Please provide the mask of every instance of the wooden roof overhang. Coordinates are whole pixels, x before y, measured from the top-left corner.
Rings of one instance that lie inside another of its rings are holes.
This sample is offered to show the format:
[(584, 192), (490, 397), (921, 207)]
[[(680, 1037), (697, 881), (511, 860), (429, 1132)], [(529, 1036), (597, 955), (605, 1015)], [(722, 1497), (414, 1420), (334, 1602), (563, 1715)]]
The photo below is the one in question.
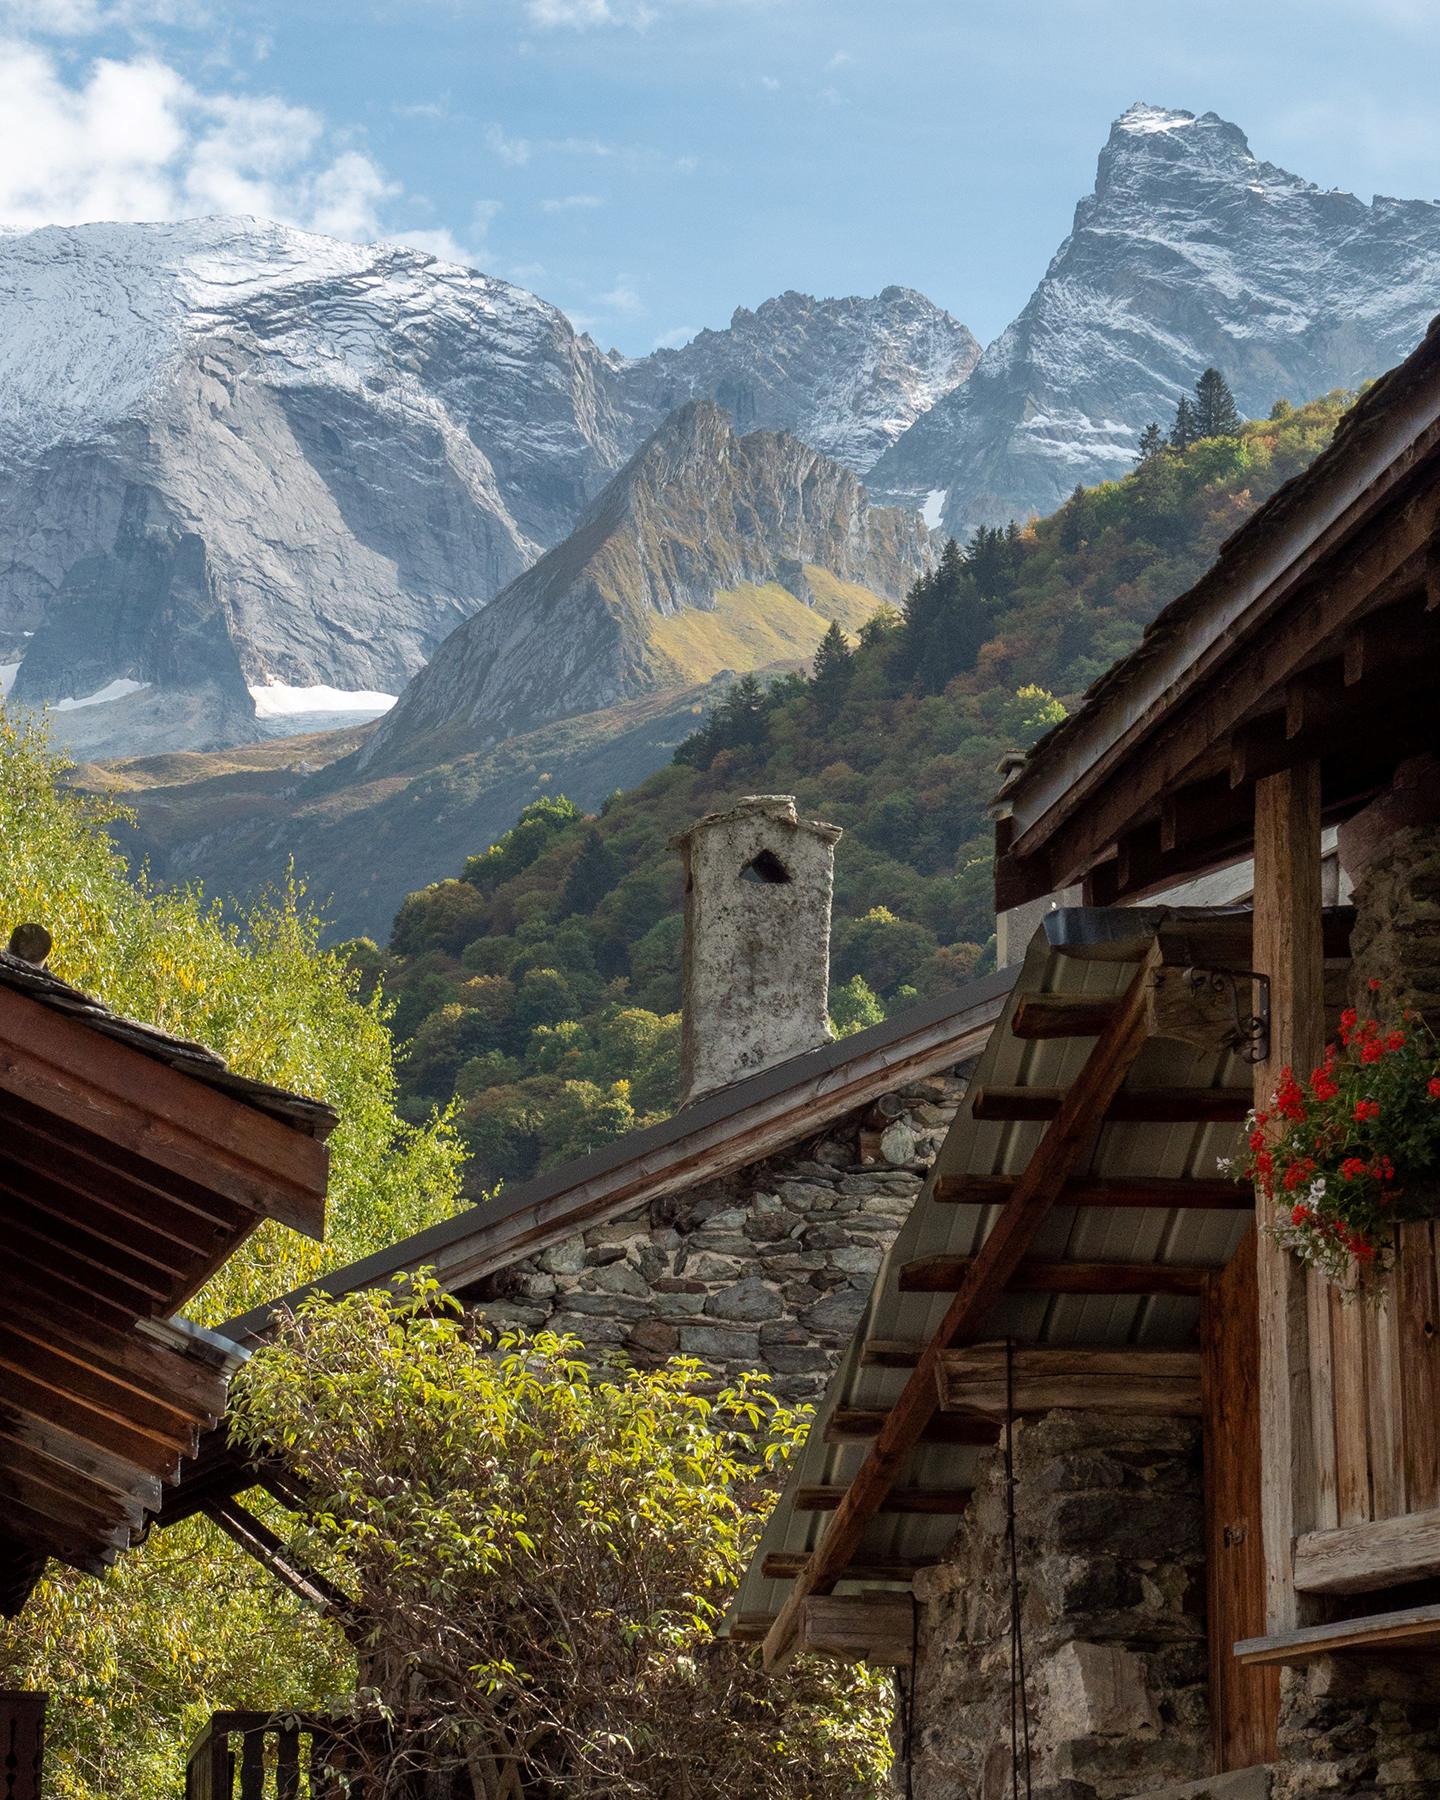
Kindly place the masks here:
[(173, 1316), (266, 1217), (313, 1236), (322, 1236), (328, 1159), (323, 1141), (335, 1118), (324, 1105), (237, 1076), (209, 1051), (120, 1017), (31, 963), (0, 953), (0, 1225), (6, 1249), (5, 1281), (0, 1287), (0, 1614), (18, 1611), (48, 1557), (97, 1574), (142, 1531), (204, 1429), (224, 1414), (227, 1377), (245, 1353), (234, 1343)]
[(1371, 388), (1344, 419), (1332, 444), (1310, 468), (1287, 484), (1226, 543), (1210, 572), (1155, 619), (1140, 646), (1099, 681), (1074, 715), (1038, 744), (996, 798), (996, 895), (1001, 911), (1082, 881), (1087, 904), (1133, 898), (1246, 854), (1252, 838), (1256, 779), (1319, 757), (1324, 822), (1340, 822), (1389, 784), (1397, 762), (1435, 746), (1434, 687), (1440, 660), (1440, 334), (1434, 326), (1415, 353)]
[[(1038, 931), (928, 1183), (877, 1274), (867, 1306), (768, 1525), (729, 1619), (731, 1637), (763, 1640), (772, 1667), (806, 1645), (883, 1662), (908, 1659), (909, 1632), (897, 1633), (895, 1596), (944, 1550), (975, 1479), (980, 1451), (996, 1441), (1005, 1411), (1007, 1340), (1019, 1412), (1061, 1406), (1198, 1412), (1200, 1302), (1252, 1223), (1253, 1192), (1219, 1174), (1251, 1102), (1250, 1068), (1235, 1048), (1229, 998), (1191, 986), (1190, 968), (1248, 969), (1252, 923), (1247, 911), (1149, 908), (1112, 912), (1060, 909)], [(1351, 914), (1327, 914), (1327, 953), (1344, 966)]]
[[(447, 1290), (463, 1300), (481, 1302), (486, 1281), (501, 1269), (644, 1204), (753, 1164), (824, 1132), (835, 1121), (909, 1083), (966, 1061), (981, 1053), (1017, 973), (1008, 968), (893, 1016), (881, 1024), (794, 1058), (703, 1098), (670, 1118), (505, 1191), (499, 1199), (472, 1208), (223, 1325), (225, 1335), (245, 1345), (262, 1339), (280, 1310), (293, 1308), (308, 1292), (344, 1293), (385, 1286), (401, 1274), (429, 1267)], [(257, 1475), (219, 1431), (211, 1433), (166, 1500), (159, 1522), (163, 1527), (253, 1486)]]

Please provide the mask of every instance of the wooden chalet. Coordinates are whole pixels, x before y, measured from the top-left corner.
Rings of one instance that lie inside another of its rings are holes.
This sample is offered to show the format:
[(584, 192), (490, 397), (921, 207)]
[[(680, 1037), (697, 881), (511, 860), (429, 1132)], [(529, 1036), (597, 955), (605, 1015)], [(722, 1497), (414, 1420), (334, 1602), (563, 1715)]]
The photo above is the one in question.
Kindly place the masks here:
[[(1440, 424), (1440, 331), (1357, 403), (1326, 453), (1246, 522), (1198, 585), (1170, 605), (1071, 717), (1010, 770), (996, 805), (997, 908), (1042, 922), (933, 1175), (877, 1278), (871, 1300), (731, 1616), (732, 1635), (762, 1640), (772, 1667), (805, 1645), (908, 1667), (912, 1695), (944, 1648), (909, 1597), (918, 1572), (944, 1562), (986, 1457), (1008, 1421), (1050, 1413), (1192, 1416), (1203, 1431), (1210, 1738), (1190, 1776), (1281, 1766), (1293, 1792), (1440, 1792), (1440, 1711), (1427, 1652), (1440, 1648), (1440, 1296), (1433, 1225), (1405, 1225), (1386, 1303), (1348, 1306), (1252, 1221), (1253, 1198), (1218, 1171), (1253, 1100), (1267, 1105), (1282, 1067), (1314, 1068), (1342, 1007), (1373, 974), (1440, 1025)], [(1162, 904), (1181, 883), (1248, 860), (1251, 902), (1239, 912)], [(1326, 906), (1321, 834), (1337, 828), (1341, 877), (1354, 909)], [(1097, 1794), (1161, 1791), (1111, 1774)], [(1136, 1705), (1137, 1739), (1161, 1716)], [(1350, 1729), (1343, 1769), (1333, 1732)], [(916, 1795), (953, 1789), (916, 1778)]]
[[(225, 1412), (227, 1379), (246, 1353), (235, 1343), (176, 1314), (265, 1218), (276, 1219), (314, 1238), (323, 1235), (329, 1133), (336, 1118), (327, 1106), (236, 1075), (211, 1051), (119, 1016), (43, 969), (49, 935), (30, 925), (12, 938), (37, 958), (0, 952), (0, 1202), (6, 1257), (0, 1296), (0, 1615), (16, 1615), (50, 1559), (98, 1576), (147, 1529), (185, 1460)], [(2, 1695), (0, 1717), (7, 1794), (26, 1800), (38, 1792), (42, 1696)]]

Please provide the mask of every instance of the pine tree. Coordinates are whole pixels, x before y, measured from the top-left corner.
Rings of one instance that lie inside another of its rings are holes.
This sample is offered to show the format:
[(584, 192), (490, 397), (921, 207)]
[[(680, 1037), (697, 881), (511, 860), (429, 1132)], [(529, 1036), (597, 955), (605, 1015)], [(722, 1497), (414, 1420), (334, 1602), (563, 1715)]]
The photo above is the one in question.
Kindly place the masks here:
[(912, 597), (909, 629), (913, 631), (913, 671), (927, 690), (937, 693), (956, 675), (974, 670), (980, 650), (989, 635), (989, 613), (957, 543), (953, 538), (946, 543), (938, 569), (928, 578), (918, 614)]
[(1201, 438), (1236, 435), (1241, 431), (1242, 419), (1227, 383), (1218, 369), (1210, 367), (1197, 380), (1194, 413), (1194, 437)]
[(1152, 421), (1142, 430), (1138, 442), (1138, 463), (1144, 464), (1162, 451), (1165, 446), (1165, 439), (1158, 422)]
[(589, 914), (619, 881), (622, 865), (594, 827), (587, 831), (579, 853), (571, 865), (561, 892), (557, 917), (565, 918), (577, 913)]
[(812, 666), (812, 695), (823, 718), (833, 719), (843, 703), (853, 672), (852, 651), (838, 623), (832, 620), (826, 633), (817, 649)]
[(1172, 448), (1178, 451), (1186, 450), (1198, 438), (1194, 409), (1188, 397), (1182, 395), (1177, 406), (1176, 414), (1169, 441)]
[(1058, 514), (1058, 532), (1061, 549), (1068, 552), (1076, 551), (1085, 539), (1085, 490), (1082, 484), (1078, 484)]

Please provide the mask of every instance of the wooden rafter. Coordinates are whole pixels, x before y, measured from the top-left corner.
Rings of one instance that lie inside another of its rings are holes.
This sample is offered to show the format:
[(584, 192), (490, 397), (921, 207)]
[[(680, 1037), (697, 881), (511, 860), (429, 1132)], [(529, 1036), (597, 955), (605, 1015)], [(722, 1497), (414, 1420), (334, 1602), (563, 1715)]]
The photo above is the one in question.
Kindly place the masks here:
[[(992, 1445), (998, 1440), (998, 1427), (990, 1421), (938, 1415), (929, 1422), (920, 1438), (920, 1443), (986, 1447)], [(851, 1444), (877, 1437), (888, 1415), (882, 1408), (837, 1407), (825, 1423), (822, 1436), (826, 1442)]]
[(1132, 1346), (1116, 1349), (1077, 1346), (1022, 1348), (1008, 1354), (1004, 1344), (958, 1347), (942, 1352), (936, 1374), (940, 1404), (947, 1410), (986, 1413), (1001, 1421), (1012, 1406), (1017, 1413), (1037, 1413), (1055, 1410), (1124, 1412), (1172, 1417), (1199, 1416), (1201, 1409), (1200, 1352)]
[(1111, 1106), (1147, 1037), (1151, 986), (1160, 951), (1153, 945), (1090, 1053), (975, 1259), (965, 1279), (835, 1513), (818, 1548), (810, 1555), (764, 1644), (766, 1667), (782, 1667), (794, 1652), (804, 1600), (811, 1593), (829, 1593), (858, 1552), (866, 1527), (879, 1510), (939, 1405), (938, 1374), (942, 1352), (960, 1343), (974, 1341), (1076, 1167), (1089, 1153), (1100, 1121)]
[[(846, 1562), (835, 1575), (834, 1580), (907, 1583), (922, 1569), (934, 1566), (935, 1558), (862, 1555)], [(811, 1558), (809, 1553), (779, 1551), (769, 1553), (762, 1559), (761, 1572), (767, 1579), (800, 1581), (804, 1577)], [(785, 1616), (783, 1611), (774, 1622), (778, 1625)], [(787, 1608), (796, 1597), (793, 1593), (787, 1601)]]

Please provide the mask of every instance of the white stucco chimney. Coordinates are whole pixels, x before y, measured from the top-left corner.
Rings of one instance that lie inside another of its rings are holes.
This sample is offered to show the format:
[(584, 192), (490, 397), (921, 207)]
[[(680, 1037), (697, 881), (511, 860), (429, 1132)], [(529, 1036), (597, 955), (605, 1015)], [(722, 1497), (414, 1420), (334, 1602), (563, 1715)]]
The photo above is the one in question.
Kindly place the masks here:
[(672, 841), (686, 865), (682, 1048), (682, 1105), (817, 1046), (831, 1037), (827, 1016), (834, 846), (842, 834), (837, 826), (799, 818), (791, 795), (762, 795), (743, 798), (735, 807), (705, 817)]

